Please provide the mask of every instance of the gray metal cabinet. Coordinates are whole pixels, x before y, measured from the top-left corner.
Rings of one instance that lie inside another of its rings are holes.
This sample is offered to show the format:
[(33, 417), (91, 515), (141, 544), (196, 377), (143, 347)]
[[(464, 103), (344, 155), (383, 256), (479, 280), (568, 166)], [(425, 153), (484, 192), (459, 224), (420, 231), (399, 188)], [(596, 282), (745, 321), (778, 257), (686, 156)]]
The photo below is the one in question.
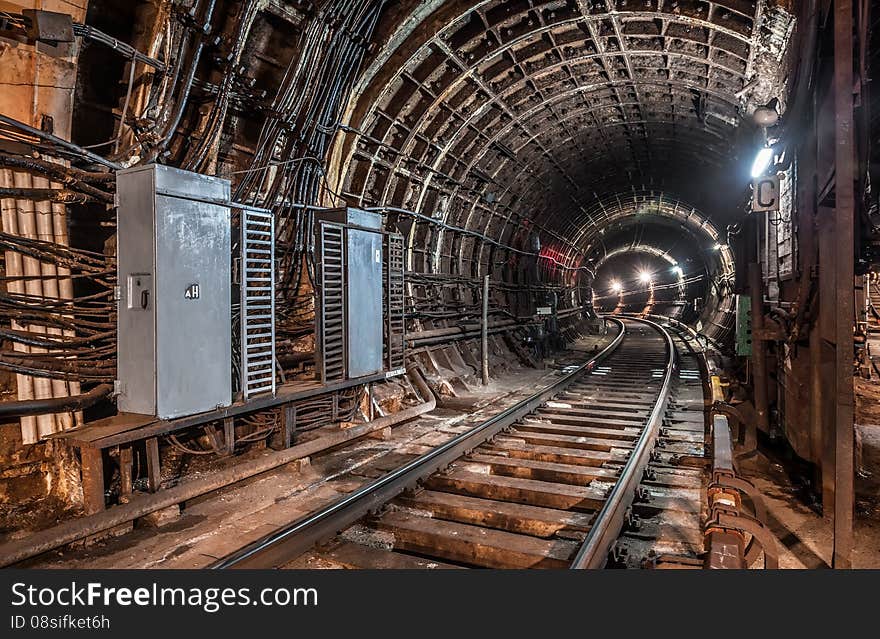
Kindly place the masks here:
[[(316, 216), (316, 252), (318, 260), (317, 313), (317, 349), (319, 378), (326, 383), (362, 378), (391, 370), (389, 365), (392, 360), (399, 369), (403, 364), (403, 288), (402, 237), (384, 232), (381, 215), (353, 208), (320, 211)], [(389, 277), (391, 252), (386, 246), (389, 238), (393, 238), (393, 277)], [(393, 355), (386, 355), (389, 346), (386, 333), (392, 333)], [(397, 305), (393, 308), (386, 308), (392, 301)]]
[(146, 165), (117, 173), (119, 310), (118, 317), (118, 375), (119, 387), (118, 408), (123, 411), (173, 418), (231, 405), (231, 297), (230, 182), (159, 165)]

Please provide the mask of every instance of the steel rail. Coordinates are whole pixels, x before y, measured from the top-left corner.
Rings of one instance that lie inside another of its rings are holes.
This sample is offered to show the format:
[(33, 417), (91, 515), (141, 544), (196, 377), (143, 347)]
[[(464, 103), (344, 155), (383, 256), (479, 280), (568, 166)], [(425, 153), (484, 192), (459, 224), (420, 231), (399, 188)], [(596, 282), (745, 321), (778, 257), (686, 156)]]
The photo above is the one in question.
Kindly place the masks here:
[[(712, 349), (718, 351), (722, 350), (719, 346), (717, 340), (711, 338), (707, 335), (699, 332), (689, 325), (673, 317), (664, 315), (652, 314), (647, 314), (643, 316), (659, 323), (666, 322), (670, 324), (677, 330), (686, 332), (691, 336), (691, 340), (684, 340), (688, 343), (692, 340), (696, 342), (704, 351)], [(623, 314), (624, 317), (630, 317), (630, 314)], [(692, 352), (697, 352), (693, 348), (689, 346)], [(702, 339), (706, 344), (701, 343)]]
[(665, 339), (668, 356), (663, 383), (656, 403), (647, 423), (642, 432), (632, 453), (623, 467), (620, 477), (611, 490), (570, 566), (571, 569), (600, 569), (605, 566), (609, 554), (620, 534), (624, 524), (627, 510), (633, 502), (635, 494), (650, 460), (650, 456), (658, 436), (668, 402), (673, 374), (676, 367), (676, 350), (671, 336), (668, 331), (655, 322), (641, 318), (627, 317), (629, 319), (646, 323), (658, 331)]
[(612, 319), (619, 325), (619, 332), (608, 346), (562, 379), (427, 453), (415, 459), (398, 469), (371, 482), (352, 493), (253, 542), (209, 566), (214, 569), (239, 568), (276, 568), (311, 549), (315, 544), (332, 537), (371, 512), (375, 511), (406, 490), (416, 488), (418, 482), (443, 469), (456, 460), (543, 405), (547, 400), (560, 393), (583, 374), (610, 355), (621, 343), (626, 332), (623, 321)]

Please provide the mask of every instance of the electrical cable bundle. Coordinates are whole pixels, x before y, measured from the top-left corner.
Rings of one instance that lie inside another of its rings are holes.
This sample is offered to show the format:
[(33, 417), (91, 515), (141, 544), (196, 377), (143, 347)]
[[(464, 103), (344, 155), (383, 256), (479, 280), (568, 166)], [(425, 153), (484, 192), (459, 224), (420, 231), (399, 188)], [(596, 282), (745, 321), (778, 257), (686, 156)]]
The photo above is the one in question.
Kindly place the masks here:
[[(321, 396), (295, 402), (296, 426), (296, 433), (307, 432), (328, 424), (328, 415), (332, 415), (334, 402), (337, 402), (336, 407), (337, 421), (344, 422), (353, 421), (356, 417), (365, 393), (363, 385), (341, 391), (337, 395)], [(255, 443), (266, 440), (277, 431), (281, 424), (281, 408), (275, 408), (246, 416), (240, 419), (243, 424), (250, 428), (250, 433), (235, 437), (236, 446)], [(164, 438), (172, 447), (185, 454), (196, 455), (223, 454), (226, 450), (216, 446), (213, 438), (208, 438), (209, 448), (194, 448), (181, 442), (177, 435), (171, 434)], [(192, 440), (199, 440), (199, 436), (192, 436)]]
[[(308, 431), (326, 425), (328, 414), (333, 411), (334, 396), (319, 396), (307, 400), (303, 400), (295, 403), (296, 408), (297, 432)], [(353, 421), (356, 416), (364, 394), (364, 386), (359, 386), (338, 392), (337, 420), (342, 422)]]
[(7, 275), (3, 277), (7, 289), (0, 294), (0, 338), (12, 343), (36, 349), (29, 352), (22, 350), (0, 350), (0, 368), (31, 376), (86, 382), (111, 382), (115, 378), (116, 358), (115, 304), (112, 293), (116, 275), (113, 260), (103, 255), (50, 242), (0, 233), (0, 249), (17, 253), (40, 264), (48, 264), (69, 270), (71, 279), (88, 281), (96, 293), (71, 299), (55, 298), (13, 291), (17, 288), (25, 289), (29, 281), (39, 281), (59, 275)]
[[(321, 4), (300, 35), (298, 47), (301, 54), (290, 62), (262, 129), (251, 165), (243, 172), (235, 193), (235, 199), (275, 210), (281, 272), (278, 284), (279, 297), (276, 307), (280, 327), (298, 313), (297, 306), (302, 296), (303, 272), (314, 288), (314, 214), (310, 207), (319, 204), (323, 188), (329, 190), (326, 184), (324, 164), (329, 146), (337, 130), (338, 117), (363, 56), (366, 45), (376, 24), (383, 1), (330, 0)], [(299, 205), (285, 205), (294, 201)]]
[(258, 0), (249, 0), (243, 8), (232, 36), (233, 49), (228, 55), (226, 71), (216, 92), (216, 96), (209, 110), (202, 118), (204, 125), (200, 131), (198, 141), (188, 148), (181, 167), (193, 171), (205, 171), (207, 167), (209, 152), (220, 136), (231, 99), (233, 87), (236, 79), (236, 73), (232, 70), (237, 67), (247, 41), (247, 36), (258, 15), (262, 3)]

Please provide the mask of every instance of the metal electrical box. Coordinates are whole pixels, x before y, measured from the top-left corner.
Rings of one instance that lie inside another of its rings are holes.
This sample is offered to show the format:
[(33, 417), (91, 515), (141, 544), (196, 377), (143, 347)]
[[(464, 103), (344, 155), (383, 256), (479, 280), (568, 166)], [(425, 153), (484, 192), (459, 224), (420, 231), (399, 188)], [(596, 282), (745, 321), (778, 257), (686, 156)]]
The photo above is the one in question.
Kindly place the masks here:
[(319, 376), (324, 383), (368, 376), (383, 372), (397, 374), (403, 370), (403, 245), (401, 235), (384, 233), (381, 215), (353, 208), (319, 212), (316, 218), (316, 242), (318, 262), (318, 302), (317, 323)]
[(193, 414), (231, 405), (231, 294), (230, 181), (159, 165), (147, 165), (117, 172), (118, 238), (118, 407), (120, 411), (152, 415), (165, 419)]
[(736, 295), (736, 299), (735, 318), (736, 322), (735, 341), (736, 354), (739, 356), (751, 356), (752, 338), (751, 307), (751, 297), (748, 295)]
[[(348, 276), (347, 287), (349, 312), (348, 333), (348, 377), (359, 377), (383, 371), (382, 288), (382, 234), (349, 227), (347, 235), (347, 250)], [(351, 210), (349, 217), (353, 224), (381, 230), (381, 217), (373, 214), (364, 215), (362, 211)]]

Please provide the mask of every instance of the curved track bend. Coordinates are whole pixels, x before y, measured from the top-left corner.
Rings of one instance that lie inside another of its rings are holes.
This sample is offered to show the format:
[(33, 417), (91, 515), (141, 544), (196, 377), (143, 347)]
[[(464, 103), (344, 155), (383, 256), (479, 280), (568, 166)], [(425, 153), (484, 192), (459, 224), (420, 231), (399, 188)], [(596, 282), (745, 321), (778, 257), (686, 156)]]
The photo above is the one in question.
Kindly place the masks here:
[[(658, 534), (653, 547), (646, 535), (652, 520), (663, 514), (663, 491), (689, 491), (690, 500), (670, 498), (671, 517), (694, 519), (694, 534), (699, 532), (700, 470), (681, 469), (671, 456), (680, 448), (683, 454), (700, 457), (704, 449), (702, 393), (690, 388), (687, 419), (669, 421), (670, 411), (679, 411), (681, 384), (701, 385), (699, 371), (690, 359), (686, 373), (678, 365), (680, 356), (693, 357), (682, 340), (663, 327), (646, 319), (614, 319), (620, 332), (604, 350), (562, 376), (557, 382), (453, 439), (316, 512), (307, 515), (216, 562), (214, 568), (308, 567), (323, 558), (337, 565), (362, 568), (603, 568), (613, 559), (630, 565), (633, 557), (661, 557), (670, 548)], [(699, 552), (698, 544), (685, 548), (680, 544), (673, 549), (690, 556)]]

